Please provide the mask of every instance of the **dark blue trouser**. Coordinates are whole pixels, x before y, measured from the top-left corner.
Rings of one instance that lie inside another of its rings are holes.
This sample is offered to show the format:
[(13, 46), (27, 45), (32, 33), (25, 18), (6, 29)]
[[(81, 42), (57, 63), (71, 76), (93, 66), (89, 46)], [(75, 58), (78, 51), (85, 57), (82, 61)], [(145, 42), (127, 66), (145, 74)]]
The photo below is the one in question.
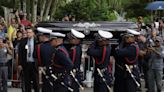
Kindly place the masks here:
[(106, 85), (104, 84), (106, 83), (101, 83), (95, 80), (94, 83), (94, 92), (109, 92), (109, 91)]
[(49, 81), (45, 78), (45, 75), (42, 75), (42, 83), (43, 81), (42, 88), (42, 92), (54, 92), (53, 89), (53, 85), (51, 85)]
[(101, 76), (100, 78), (100, 74), (99, 76), (98, 72), (95, 72), (94, 77), (94, 92), (109, 92), (108, 87), (107, 89), (107, 85), (110, 86), (112, 81), (112, 78), (109, 72), (107, 70), (103, 72), (100, 73), (102, 73), (105, 80), (106, 80), (106, 84), (103, 80)]
[[(67, 74), (66, 75), (61, 77), (62, 78), (57, 77), (59, 78), (54, 82), (54, 86), (53, 89), (54, 87), (53, 92), (70, 92), (68, 89), (68, 87), (72, 88), (70, 87), (72, 83), (71, 76)], [(66, 85), (65, 86), (61, 85), (61, 81), (62, 82)]]
[(121, 79), (121, 75), (120, 78), (118, 77), (115, 78), (114, 87), (114, 91), (112, 92), (137, 92), (137, 87), (133, 79), (131, 78), (124, 78), (126, 79), (122, 78)]

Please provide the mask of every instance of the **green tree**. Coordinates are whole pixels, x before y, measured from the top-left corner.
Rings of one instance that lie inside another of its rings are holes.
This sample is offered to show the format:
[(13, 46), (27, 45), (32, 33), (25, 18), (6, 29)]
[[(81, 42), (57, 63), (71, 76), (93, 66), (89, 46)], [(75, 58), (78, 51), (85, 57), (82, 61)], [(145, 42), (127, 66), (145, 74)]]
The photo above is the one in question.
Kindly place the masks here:
[(108, 4), (108, 2), (107, 2), (108, 0), (73, 0), (73, 1), (69, 3), (64, 6), (60, 7), (56, 14), (55, 13), (55, 18), (58, 19), (63, 19), (61, 18), (65, 15), (63, 14), (70, 14), (76, 16), (76, 20), (79, 21), (83, 20), (88, 21), (92, 20), (93, 21), (111, 20), (115, 19), (115, 17), (113, 17), (113, 14), (111, 19), (111, 14), (113, 11)]

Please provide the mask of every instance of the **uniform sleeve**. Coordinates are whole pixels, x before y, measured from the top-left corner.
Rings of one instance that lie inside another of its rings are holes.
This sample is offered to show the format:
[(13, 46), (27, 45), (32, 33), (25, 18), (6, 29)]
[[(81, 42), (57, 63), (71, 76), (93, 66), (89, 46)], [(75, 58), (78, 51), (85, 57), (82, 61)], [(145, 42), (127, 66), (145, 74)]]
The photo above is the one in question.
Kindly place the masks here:
[(100, 49), (97, 48), (93, 46), (92, 45), (89, 49), (88, 47), (87, 53), (88, 55), (96, 57), (100, 57), (101, 53), (100, 55), (101, 52)]
[(60, 63), (65, 66), (66, 70), (69, 71), (73, 68), (73, 64), (70, 58), (67, 57), (63, 52), (59, 51), (57, 53), (56, 51), (55, 57), (57, 57), (61, 62)]
[(129, 46), (131, 47), (127, 47), (120, 49), (116, 50), (115, 53), (116, 56), (120, 57), (133, 56), (133, 52), (135, 48), (133, 47), (135, 46)]

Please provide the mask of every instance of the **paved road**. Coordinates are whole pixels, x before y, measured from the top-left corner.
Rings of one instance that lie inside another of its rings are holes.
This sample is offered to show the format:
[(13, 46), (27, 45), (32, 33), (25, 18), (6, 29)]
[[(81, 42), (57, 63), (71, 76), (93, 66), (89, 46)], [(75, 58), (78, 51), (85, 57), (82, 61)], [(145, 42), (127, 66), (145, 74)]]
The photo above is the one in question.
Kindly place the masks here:
[[(21, 89), (19, 88), (10, 88), (9, 87), (8, 92), (21, 92)], [(80, 92), (93, 92), (93, 89), (91, 88), (87, 88), (83, 91)]]
[[(21, 89), (19, 88), (10, 88), (9, 87), (8, 92), (21, 92)], [(85, 90), (79, 92), (93, 92), (93, 88), (85, 88)], [(146, 92), (146, 89), (142, 88), (142, 91), (139, 92)], [(164, 88), (163, 91), (161, 92), (164, 92)]]
[[(7, 89), (10, 90), (7, 92), (21, 92), (21, 89), (17, 88), (11, 88)], [(85, 88), (85, 90), (83, 91), (80, 92), (93, 92), (93, 89), (91, 88)], [(144, 90), (143, 88), (141, 92), (146, 92), (145, 88)], [(163, 90), (162, 92), (164, 92)]]
[[(8, 88), (8, 92), (21, 92), (21, 89), (19, 88)], [(93, 92), (93, 88), (84, 88), (86, 89), (80, 92)], [(146, 92), (146, 90), (143, 86), (144, 85), (144, 81), (140, 82), (142, 83), (142, 88), (141, 90), (143, 90), (139, 92)], [(163, 91), (161, 92), (164, 92), (164, 88), (163, 86)], [(164, 82), (163, 81), (163, 83), (164, 83)]]

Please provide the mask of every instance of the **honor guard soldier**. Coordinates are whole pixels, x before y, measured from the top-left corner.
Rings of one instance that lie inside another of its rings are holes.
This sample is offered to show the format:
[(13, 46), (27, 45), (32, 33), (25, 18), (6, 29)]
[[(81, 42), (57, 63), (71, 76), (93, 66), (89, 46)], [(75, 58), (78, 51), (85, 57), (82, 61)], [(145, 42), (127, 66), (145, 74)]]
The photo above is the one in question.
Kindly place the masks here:
[(140, 87), (140, 85), (136, 78), (139, 78), (139, 72), (137, 64), (138, 59), (139, 49), (138, 45), (136, 44), (134, 35), (140, 34), (139, 33), (139, 32), (132, 30), (128, 30), (129, 33), (124, 35), (125, 36), (121, 39), (125, 42), (122, 43), (124, 44), (123, 47), (117, 48), (116, 49), (114, 55), (116, 61), (115, 68), (115, 79), (114, 88), (114, 92), (135, 92), (137, 91), (137, 87)]
[(72, 70), (73, 66), (73, 64), (69, 56), (69, 54), (65, 47), (63, 45), (63, 39), (66, 35), (65, 34), (52, 32), (50, 35), (51, 37), (51, 45), (55, 48), (55, 52), (52, 57), (52, 60), (53, 64), (48, 69), (48, 70), (50, 73), (50, 78), (51, 76), (54, 80), (53, 84), (54, 86), (54, 92), (65, 92), (74, 91), (70, 88), (71, 84), (71, 80), (70, 71)]
[[(67, 34), (68, 39), (70, 44), (72, 45), (69, 52), (70, 52), (70, 55), (73, 65), (74, 63), (73, 72), (75, 75), (75, 76), (78, 80), (80, 82), (82, 81), (80, 69), (81, 61), (82, 52), (82, 48), (80, 42), (81, 44), (81, 39), (85, 37), (86, 36), (82, 33), (73, 29), (71, 29), (71, 32)], [(74, 92), (79, 92), (79, 88), (80, 88), (78, 84), (74, 81), (72, 82), (72, 86), (74, 90)]]
[(99, 30), (97, 35), (96, 36), (96, 41), (89, 47), (87, 52), (88, 54), (89, 55), (93, 57), (95, 61), (95, 65), (94, 78), (94, 92), (108, 92), (110, 91), (110, 87), (112, 80), (111, 74), (110, 74), (108, 70), (108, 66), (110, 62), (111, 46), (109, 44), (109, 39), (113, 37), (112, 33), (105, 31)]
[(47, 66), (51, 65), (52, 61), (51, 63), (52, 52), (53, 54), (53, 48), (50, 43), (50, 33), (53, 31), (45, 28), (38, 27), (37, 29), (39, 33), (40, 31), (42, 38), (42, 43), (37, 46), (38, 47), (37, 50), (38, 63), (39, 65), (45, 67), (43, 66)]
[[(53, 50), (54, 50), (50, 43), (50, 33), (53, 31), (45, 28), (39, 27), (37, 29), (39, 33), (41, 38), (42, 38), (42, 43), (38, 44), (37, 47), (37, 52), (38, 64), (40, 67), (41, 68), (50, 66), (52, 64), (51, 59), (53, 54)], [(42, 87), (42, 92), (53, 92), (53, 86), (51, 85), (50, 84), (48, 80), (46, 79), (44, 75), (42, 75), (42, 84), (43, 82)]]

